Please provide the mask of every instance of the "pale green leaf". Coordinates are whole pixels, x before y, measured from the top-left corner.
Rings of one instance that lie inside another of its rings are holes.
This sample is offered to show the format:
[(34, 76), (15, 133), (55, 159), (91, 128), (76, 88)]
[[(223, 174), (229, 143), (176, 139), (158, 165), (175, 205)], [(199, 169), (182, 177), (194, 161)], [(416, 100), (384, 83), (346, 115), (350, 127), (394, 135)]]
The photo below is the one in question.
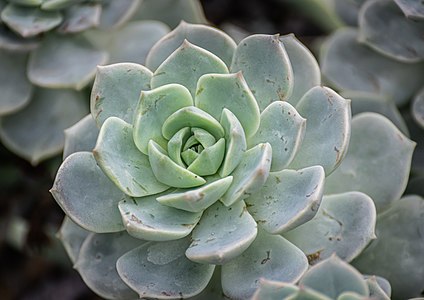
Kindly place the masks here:
[(65, 141), (63, 155), (63, 159), (64, 159), (73, 153), (81, 151), (92, 151), (95, 146), (99, 132), (95, 122), (90, 113), (78, 122), (64, 131), (65, 137)]

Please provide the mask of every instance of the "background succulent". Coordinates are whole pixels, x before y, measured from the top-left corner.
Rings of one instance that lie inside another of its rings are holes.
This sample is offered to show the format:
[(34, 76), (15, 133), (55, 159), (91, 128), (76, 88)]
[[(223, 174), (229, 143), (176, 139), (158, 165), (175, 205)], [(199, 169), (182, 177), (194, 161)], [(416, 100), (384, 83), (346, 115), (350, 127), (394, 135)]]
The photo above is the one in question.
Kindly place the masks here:
[[(252, 35), (236, 45), (226, 34), (207, 26), (182, 23), (157, 43), (147, 56), (146, 67), (129, 63), (99, 67), (91, 96), (91, 114), (66, 131), (65, 159), (58, 172), (52, 192), (58, 203), (70, 218), (65, 220), (59, 235), (82, 278), (97, 293), (108, 298), (135, 298), (134, 289), (141, 297), (175, 298), (195, 296), (215, 295), (218, 300), (224, 294), (230, 298), (245, 299), (252, 295), (261, 277), (295, 283), (307, 269), (308, 263), (315, 264), (335, 253), (347, 262), (355, 258), (374, 237), (375, 205), (367, 193), (372, 195), (378, 209), (396, 200), (396, 196), (404, 190), (414, 145), (386, 118), (370, 112), (353, 119), (351, 134), (349, 102), (330, 89), (320, 86), (320, 70), (312, 54), (293, 36)], [(369, 179), (386, 173), (393, 174), (379, 185), (371, 185)], [(372, 163), (372, 173), (363, 166)], [(366, 135), (363, 127), (375, 130)], [(341, 187), (334, 183), (342, 176)], [(394, 195), (389, 199), (383, 198), (388, 192)], [(350, 136), (352, 145), (347, 153)], [(323, 197), (324, 187), (328, 195)]]

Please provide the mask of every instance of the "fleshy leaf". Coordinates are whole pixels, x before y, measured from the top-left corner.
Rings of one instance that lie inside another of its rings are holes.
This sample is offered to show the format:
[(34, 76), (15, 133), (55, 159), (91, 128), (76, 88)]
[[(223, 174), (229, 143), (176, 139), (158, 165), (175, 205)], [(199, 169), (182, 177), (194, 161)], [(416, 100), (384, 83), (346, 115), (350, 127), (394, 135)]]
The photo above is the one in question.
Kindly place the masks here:
[(226, 206), (230, 206), (238, 201), (249, 197), (253, 193), (260, 189), (266, 181), (268, 177), (271, 164), (272, 152), (271, 146), (267, 143), (263, 144), (259, 144), (253, 148), (250, 149), (244, 153), (242, 159), (239, 164), (231, 175), (233, 176), (233, 181), (231, 185), (224, 196), (220, 199)]
[(152, 242), (132, 250), (121, 257), (117, 263), (117, 270), (122, 279), (133, 289), (139, 294), (140, 298), (151, 298), (168, 299), (187, 298), (200, 293), (207, 285), (213, 274), (215, 266), (211, 265), (194, 263), (185, 257), (184, 252), (190, 243), (189, 237), (181, 240), (156, 243)]
[(278, 172), (271, 172), (263, 187), (257, 192), (245, 200), (248, 206), (248, 210), (262, 228), (272, 234), (279, 234), (294, 228), (312, 219), (315, 215), (321, 202), (325, 176), (324, 169), (320, 166), (314, 166), (303, 169), (297, 171), (293, 170), (285, 170)]
[(49, 35), (44, 39), (42, 44), (36, 50), (31, 53), (27, 72), (30, 80), (33, 84), (49, 88), (71, 88), (79, 90), (86, 86), (90, 82), (94, 76), (96, 71), (96, 66), (105, 63), (107, 58), (107, 54), (94, 48), (87, 40), (80, 36), (54, 35)]
[(414, 97), (411, 108), (412, 115), (415, 121), (423, 128), (424, 128), (424, 88), (422, 89), (421, 89), (419, 93)]
[[(318, 292), (311, 289), (307, 288), (301, 286), (297, 292), (285, 298), (285, 300), (335, 300), (333, 299), (328, 297)], [(359, 300), (357, 299), (348, 299), (351, 300)], [(362, 299), (365, 300), (367, 299)]]
[(296, 169), (314, 165), (321, 165), (324, 169), (327, 176), (340, 164), (346, 154), (348, 148), (350, 136), (350, 124), (351, 118), (350, 101), (343, 98), (331, 89), (324, 87), (316, 87), (308, 91), (300, 101), (295, 109), (307, 120), (305, 136), (301, 146), (290, 167)]
[(84, 229), (75, 223), (68, 217), (65, 216), (61, 226), (57, 235), (64, 247), (70, 259), (73, 264), (75, 263), (77, 259), (82, 245), (84, 241), (91, 232)]
[(239, 256), (222, 266), (222, 285), (224, 294), (230, 298), (239, 299), (249, 299), (254, 293), (259, 284), (259, 279), (264, 278), (268, 280), (296, 283), (309, 266), (306, 258), (302, 251), (280, 236), (276, 235), (270, 235), (260, 230), (258, 236), (249, 248)]
[(243, 155), (247, 148), (247, 144), (245, 135), (244, 130), (238, 119), (236, 117), (232, 112), (225, 108), (224, 108), (221, 116), (220, 123), (224, 129), (225, 133), (226, 149), (226, 153), (223, 162), (219, 171), (220, 176), (223, 177), (228, 176), (238, 165), (242, 159)]
[[(21, 51), (25, 52), (27, 51), (31, 51), (35, 49), (39, 46), (40, 41), (40, 37), (24, 38), (16, 34), (1, 23), (0, 19), (0, 48), (6, 50), (13, 51)], [(12, 55), (16, 55), (19, 53), (15, 52)], [(1, 3), (0, 8), (1, 10)]]
[(110, 29), (114, 27), (118, 27), (123, 24), (131, 18), (136, 12), (142, 0), (122, 0), (118, 1), (112, 0), (102, 0), (102, 11), (99, 28), (104, 29)]
[(203, 129), (199, 128), (192, 128), (191, 130), (193, 134), (193, 137), (205, 148), (212, 146), (216, 141), (215, 137), (207, 131)]
[(255, 97), (262, 112), (270, 103), (280, 100), (287, 100), (291, 95), (293, 88), (293, 71), (287, 54), (282, 44), (280, 43), (278, 35), (252, 35), (242, 40), (237, 47), (233, 59), (230, 70), (235, 73), (241, 70), (247, 83)]
[(118, 208), (118, 204), (125, 196), (103, 173), (97, 165), (92, 153), (86, 152), (78, 152), (71, 155), (64, 161), (59, 169), (54, 183), (51, 192), (56, 201), (70, 218), (80, 226), (87, 230), (99, 233), (115, 232), (123, 230), (124, 228)]
[(273, 154), (271, 166), (271, 171), (279, 171), (286, 167), (292, 161), (300, 147), (305, 133), (306, 121), (296, 110), (291, 104), (281, 101), (275, 101), (262, 111), (260, 118), (260, 125), (254, 136), (248, 140), (248, 144), (249, 148), (260, 143), (268, 142), (271, 145)]
[(156, 198), (161, 204), (192, 212), (198, 212), (202, 211), (207, 208), (211, 205), (215, 203), (227, 190), (233, 179), (232, 175), (224, 178), (219, 179), (208, 182), (202, 186), (197, 188), (187, 189), (179, 189), (162, 196)]
[(424, 18), (424, 6), (421, 2), (414, 0), (394, 0), (394, 1), (402, 10), (406, 17), (416, 20), (423, 20)]
[(199, 294), (193, 297), (189, 298), (189, 300), (203, 300), (207, 299), (220, 300), (228, 300), (222, 292), (221, 281), (221, 268), (219, 265), (215, 267), (214, 273), (206, 288)]
[(424, 64), (407, 64), (390, 59), (368, 47), (357, 42), (357, 30), (350, 28), (344, 28), (337, 31), (323, 44), (320, 58), (322, 75), (331, 85), (338, 90), (367, 92), (386, 96), (398, 105), (404, 104), (423, 84), (424, 72)]
[(0, 88), (1, 92), (0, 99), (0, 115), (10, 114), (22, 108), (29, 103), (33, 88), (26, 76), (27, 53), (23, 52), (13, 52), (1, 49), (0, 50)]
[[(337, 170), (326, 179), (325, 193), (340, 193), (350, 191), (359, 191), (367, 194), (372, 198), (379, 212), (385, 210), (392, 203), (400, 198), (406, 188), (413, 150), (414, 150), (415, 144), (401, 133), (389, 120), (379, 114), (371, 113), (364, 113), (354, 117), (352, 121), (352, 133), (350, 145), (348, 152), (344, 160)], [(379, 184), (375, 184), (375, 179), (378, 179)]]
[(170, 139), (174, 134), (182, 128), (187, 127), (196, 127), (204, 129), (213, 135), (217, 139), (224, 137), (224, 131), (220, 123), (209, 114), (194, 106), (190, 106), (179, 109), (168, 117), (163, 124), (162, 129), (162, 134), (166, 139)]
[(329, 257), (334, 253), (342, 259), (346, 261), (350, 261), (362, 251), (372, 239), (375, 239), (374, 230), (376, 219), (376, 211), (372, 199), (363, 193), (355, 192), (341, 194), (324, 196), (317, 213), (313, 219), (288, 232), (284, 233), (284, 237), (300, 248), (308, 256), (309, 264), (314, 264)]
[(226, 139), (222, 138), (213, 145), (209, 147), (204, 149), (195, 160), (191, 163), (187, 169), (188, 170), (201, 176), (212, 175), (216, 173), (220, 166), (223, 160), (225, 153), (225, 140)]
[(99, 128), (100, 128), (106, 119), (112, 116), (117, 117), (129, 123), (133, 122), (134, 111), (139, 99), (141, 91), (150, 89), (150, 82), (152, 75), (151, 71), (140, 65), (129, 63), (119, 63), (106, 66), (98, 66), (96, 76), (91, 93), (91, 113)]
[(342, 292), (337, 298), (337, 300), (366, 300), (370, 299), (370, 298), (366, 296), (360, 295), (354, 292)]
[(65, 141), (63, 155), (63, 159), (64, 159), (73, 153), (81, 151), (87, 151), (91, 152), (95, 146), (99, 132), (95, 122), (90, 113), (89, 114), (71, 127), (67, 128), (64, 132), (65, 136)]
[(277, 281), (273, 281), (261, 278), (257, 289), (251, 299), (252, 300), (276, 300), (287, 299), (287, 297), (296, 293), (299, 289), (297, 286)]
[(9, 4), (3, 9), (1, 13), (1, 17), (2, 21), (6, 24), (13, 30), (19, 34), (23, 37), (31, 37), (50, 30), (56, 27), (61, 23), (63, 18), (60, 12), (56, 11), (51, 12), (43, 11), (37, 8), (20, 6), (21, 5)]
[[(382, 288), (377, 280), (376, 276), (372, 276), (370, 277), (365, 279), (365, 281), (368, 286), (370, 297), (375, 298), (381, 300), (390, 300), (390, 294), (386, 294), (385, 290)], [(390, 283), (386, 280), (384, 278), (385, 282), (390, 288)]]
[[(227, 35), (223, 32), (212, 27), (199, 24), (191, 24), (181, 21), (179, 25), (174, 30), (164, 37), (154, 46), (152, 48), (146, 59), (146, 66), (152, 70), (156, 70), (169, 55), (173, 52), (186, 40), (193, 44), (209, 51), (217, 55), (228, 66), (230, 65), (236, 45), (234, 41)], [(163, 14), (163, 10), (159, 13)]]
[[(359, 30), (358, 41), (364, 43), (379, 52), (396, 60), (411, 63), (415, 63), (424, 60), (424, 40), (421, 38), (424, 31), (424, 23), (407, 19), (399, 7), (393, 1), (377, 0), (371, 0), (362, 6), (358, 17), (359, 23)], [(389, 27), (386, 20), (390, 20)]]
[[(7, 3), (8, 2), (21, 5), (24, 6), (29, 6), (27, 7), (34, 6), (38, 6), (44, 1), (42, 0), (8, 0)], [(4, 8), (0, 6), (0, 9)], [(4, 0), (1, 1), (5, 2), (7, 2)], [(4, 5), (2, 4), (0, 4), (0, 5)]]
[(78, 2), (82, 2), (82, 0), (41, 0), (41, 9), (44, 10), (48, 11), (51, 10), (60, 10), (74, 5), (78, 3)]
[(81, 32), (90, 28), (95, 27), (99, 24), (100, 20), (101, 10), (101, 5), (99, 4), (85, 3), (87, 4), (81, 3), (83, 4), (74, 5), (72, 6), (64, 12), (64, 20), (58, 28), (58, 32), (65, 33), (76, 33)]
[(99, 295), (107, 299), (135, 299), (137, 296), (135, 292), (128, 287), (120, 277), (116, 269), (116, 263), (119, 257), (128, 251), (145, 243), (144, 241), (132, 238), (125, 232), (120, 233), (98, 234), (91, 234), (84, 242), (81, 248), (79, 256), (74, 268), (77, 269), (85, 283), (94, 291)]
[(338, 257), (334, 255), (329, 258), (311, 267), (301, 279), (299, 285), (305, 286), (330, 297), (330, 298), (335, 299), (344, 292), (354, 292), (363, 296), (368, 296), (369, 292), (367, 284), (364, 281), (361, 274), (355, 269), (347, 263), (338, 258)]
[(260, 120), (260, 112), (255, 98), (246, 83), (241, 72), (233, 74), (205, 74), (198, 80), (195, 99), (195, 106), (208, 113), (219, 121), (223, 110), (225, 108), (232, 112), (237, 118), (243, 127), (245, 135), (248, 137), (252, 136), (258, 129)]
[(86, 104), (84, 102), (85, 98), (82, 93), (70, 90), (63, 90), (43, 89), (39, 88), (35, 90), (30, 103), (21, 110), (16, 113), (2, 117), (0, 121), (0, 136), (4, 144), (15, 153), (30, 161), (34, 166), (42, 160), (52, 156), (58, 153), (62, 150), (64, 142), (64, 135), (63, 130), (71, 126), (87, 114)]
[(110, 117), (104, 123), (100, 131), (96, 146), (93, 152), (97, 162), (105, 174), (115, 183), (118, 188), (126, 194), (132, 197), (140, 197), (158, 193), (169, 188), (157, 180), (150, 167), (149, 158), (138, 150), (133, 141), (133, 131), (131, 125), (115, 117)]
[(206, 182), (203, 178), (198, 175), (193, 173), (186, 169), (180, 166), (167, 156), (166, 151), (162, 148), (156, 143), (152, 140), (150, 140), (148, 149), (149, 154), (148, 155), (151, 168), (157, 180), (167, 185), (172, 187), (183, 188), (188, 188), (202, 185)]
[(167, 145), (168, 155), (171, 159), (181, 167), (185, 167), (185, 165), (181, 158), (183, 149), (183, 145), (187, 142), (188, 138), (190, 137), (191, 131), (189, 127), (185, 127), (181, 129), (177, 132), (177, 133), (173, 135), (173, 137), (169, 140)]
[(191, 237), (192, 242), (185, 255), (191, 260), (199, 263), (220, 265), (225, 264), (245, 251), (252, 243), (255, 239), (257, 234), (257, 224), (247, 211), (244, 201), (240, 201), (229, 207), (224, 206), (221, 202), (217, 202), (206, 210), (203, 215), (201, 222), (194, 229)]
[[(148, 91), (143, 91), (141, 94), (134, 119), (134, 141), (138, 149), (147, 155), (149, 141), (153, 140), (164, 148), (167, 146), (167, 141), (162, 135), (162, 125), (170, 115), (182, 108), (193, 105), (193, 100), (188, 90), (183, 86), (176, 84), (170, 84)], [(168, 138), (168, 139), (173, 138), (171, 134)]]
[(321, 72), (318, 63), (313, 55), (308, 48), (299, 41), (293, 34), (291, 34), (280, 37), (280, 39), (287, 53), (293, 70), (294, 80), (293, 90), (291, 95), (286, 101), (295, 106), (305, 93), (310, 89), (321, 84)]
[(154, 73), (151, 82), (151, 87), (156, 88), (163, 85), (171, 83), (178, 83), (188, 88), (193, 97), (195, 96), (196, 88), (196, 83), (201, 76), (208, 73), (228, 74), (228, 69), (224, 62), (218, 57), (216, 55), (185, 40), (157, 69)]
[(424, 276), (424, 269), (420, 267), (424, 264), (424, 238), (423, 240), (424, 226), (423, 218), (424, 212), (424, 199), (418, 196), (406, 196), (393, 204), (387, 211), (379, 215), (377, 222), (376, 233), (378, 238), (369, 245), (359, 257), (354, 260), (352, 264), (361, 272), (371, 274), (376, 274), (385, 278), (392, 284), (392, 293), (391, 297), (394, 299), (406, 299), (416, 297), (420, 297), (421, 293), (424, 288), (423, 280)]
[(163, 241), (180, 239), (188, 235), (193, 229), (202, 216), (202, 212), (198, 213), (189, 212), (162, 205), (155, 199), (162, 194), (139, 198), (122, 200), (119, 204), (119, 209), (121, 213), (124, 224), (128, 233), (133, 236), (140, 239), (152, 241)]

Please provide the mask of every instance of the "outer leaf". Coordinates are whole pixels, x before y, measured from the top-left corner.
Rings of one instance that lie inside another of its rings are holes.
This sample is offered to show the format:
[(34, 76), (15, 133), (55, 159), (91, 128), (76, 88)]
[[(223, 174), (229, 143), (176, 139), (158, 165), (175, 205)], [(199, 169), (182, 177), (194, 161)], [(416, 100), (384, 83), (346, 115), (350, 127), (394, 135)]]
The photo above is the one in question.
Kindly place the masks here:
[(247, 82), (258, 103), (259, 107), (261, 111), (267, 107), (271, 103), (275, 101), (288, 99), (292, 93), (293, 87), (293, 71), (287, 54), (279, 40), (279, 35), (252, 35), (242, 40), (237, 47), (233, 59), (230, 70), (234, 72), (242, 71)]
[(170, 115), (182, 108), (193, 105), (193, 100), (188, 90), (183, 86), (176, 84), (171, 84), (162, 86), (151, 91), (142, 91), (135, 115), (134, 120), (134, 141), (138, 149), (142, 152), (146, 154), (148, 153), (148, 144), (151, 139), (158, 143), (161, 147), (166, 148), (167, 144), (167, 140), (162, 135), (162, 125)]
[(406, 17), (416, 20), (423, 20), (424, 18), (424, 6), (418, 0), (418, 2), (414, 0), (394, 0), (397, 5), (401, 8)]
[(187, 298), (198, 294), (205, 288), (212, 276), (215, 267), (212, 265), (199, 264), (192, 262), (185, 257), (184, 252), (191, 241), (187, 238), (174, 241), (155, 243), (148, 243), (127, 253), (120, 258), (117, 263), (117, 269), (119, 274), (124, 281), (140, 295), (140, 298), (146, 297), (150, 298), (165, 299)]
[(196, 90), (196, 83), (201, 76), (208, 73), (216, 73), (227, 74), (228, 70), (224, 62), (219, 57), (208, 51), (192, 44), (186, 40), (184, 40), (180, 47), (175, 50), (157, 69), (154, 73), (151, 82), (151, 87), (154, 88), (171, 83), (178, 83), (188, 88), (193, 97), (194, 97)]
[(28, 76), (31, 82), (37, 85), (50, 88), (71, 88), (79, 90), (86, 86), (94, 76), (96, 70), (96, 66), (105, 63), (107, 58), (107, 54), (92, 47), (90, 43), (80, 36), (71, 36), (73, 37), (54, 35), (50, 35), (44, 39), (41, 46), (31, 53), (28, 68)]
[[(146, 59), (146, 66), (152, 70), (156, 70), (165, 60), (169, 56), (186, 40), (193, 44), (205, 49), (219, 57), (228, 66), (230, 65), (236, 45), (232, 39), (223, 32), (212, 27), (198, 24), (192, 24), (181, 21), (179, 25), (171, 32), (160, 40), (157, 44), (153, 46)], [(164, 14), (164, 10), (160, 10), (160, 14)], [(155, 2), (151, 0), (146, 2), (154, 3)]]
[(0, 49), (0, 88), (1, 92), (0, 99), (0, 115), (12, 113), (22, 108), (29, 103), (32, 91), (32, 86), (26, 76), (27, 53), (11, 52), (6, 50)]
[(271, 145), (273, 152), (271, 167), (271, 171), (280, 171), (292, 161), (301, 145), (305, 133), (306, 121), (296, 110), (296, 109), (287, 102), (277, 101), (270, 104), (262, 113), (260, 117), (260, 125), (254, 136), (250, 139), (248, 139), (248, 144), (249, 148), (259, 143), (263, 143), (267, 142)]
[(81, 3), (83, 4), (74, 5), (72, 6), (64, 12), (64, 20), (58, 28), (58, 32), (65, 33), (76, 33), (81, 32), (90, 28), (98, 26), (100, 21), (101, 9), (101, 5), (99, 4), (85, 3), (87, 4)]
[(312, 219), (315, 215), (321, 202), (325, 175), (323, 168), (320, 166), (314, 166), (297, 171), (291, 170), (284, 170), (279, 172), (271, 173), (264, 185), (261, 189), (245, 200), (248, 206), (248, 210), (263, 229), (272, 234), (279, 234), (294, 228)]
[(206, 210), (203, 215), (201, 223), (197, 225), (192, 234), (192, 242), (186, 252), (186, 256), (193, 261), (205, 264), (225, 264), (245, 251), (252, 243), (256, 237), (257, 233), (257, 224), (247, 211), (244, 201), (240, 201), (229, 207), (225, 207), (221, 202), (217, 202)]
[(31, 37), (50, 30), (56, 27), (61, 23), (63, 18), (60, 12), (55, 11), (53, 12), (49, 12), (43, 11), (37, 8), (33, 8), (21, 6), (13, 4), (9, 4), (3, 9), (1, 13), (1, 17), (2, 21), (6, 24), (13, 30), (19, 34), (23, 37)]
[(120, 231), (124, 229), (117, 205), (124, 197), (123, 193), (117, 189), (113, 183), (106, 177), (98, 166), (92, 154), (88, 152), (78, 152), (69, 156), (62, 164), (56, 176), (51, 192), (57, 202), (69, 217), (76, 223), (85, 229), (100, 233)]
[[(398, 105), (404, 104), (423, 84), (424, 72), (424, 64), (406, 64), (388, 58), (376, 52), (368, 47), (357, 42), (357, 31), (349, 28), (345, 28), (337, 31), (326, 41), (322, 48), (321, 57), (321, 69), (323, 76), (335, 89), (346, 91), (357, 91), (368, 92), (382, 95), (387, 97), (393, 101)], [(402, 85), (401, 89), (397, 88)]]
[(324, 169), (327, 176), (340, 164), (346, 154), (349, 143), (350, 135), (350, 122), (351, 116), (350, 105), (350, 101), (343, 98), (331, 89), (324, 87), (316, 87), (308, 91), (297, 105), (296, 109), (307, 121), (305, 136), (302, 144), (290, 167), (296, 169), (314, 165), (321, 165)]
[(124, 282), (119, 276), (116, 267), (116, 263), (119, 257), (128, 251), (136, 247), (145, 243), (145, 242), (131, 237), (124, 232), (120, 233), (98, 234), (91, 234), (84, 242), (81, 248), (79, 257), (74, 267), (77, 269), (86, 284), (94, 291), (101, 296), (107, 299), (134, 299), (138, 296)]
[(69, 217), (65, 216), (61, 226), (57, 235), (64, 247), (70, 259), (73, 264), (75, 263), (77, 259), (82, 245), (84, 241), (90, 233), (90, 232), (82, 228), (72, 221)]
[(84, 97), (82, 93), (74, 91), (66, 90), (36, 89), (29, 105), (15, 114), (3, 117), (0, 121), (0, 136), (4, 145), (14, 152), (28, 160), (34, 165), (38, 164), (41, 160), (54, 155), (62, 150), (64, 142), (64, 135), (63, 130), (71, 126), (87, 114), (86, 106), (83, 102)]
[(165, 206), (156, 201), (156, 198), (161, 196), (161, 194), (157, 195), (149, 196), (143, 198), (127, 199), (122, 200), (119, 204), (119, 209), (121, 213), (124, 224), (128, 233), (133, 236), (140, 239), (152, 241), (163, 241), (180, 239), (190, 234), (193, 229), (202, 216), (202, 212), (198, 213), (189, 212)]
[(102, 12), (100, 22), (100, 29), (108, 29), (119, 26), (123, 24), (131, 18), (135, 13), (141, 2), (141, 0), (122, 0), (118, 1), (110, 0), (103, 0), (102, 3)]
[(187, 189), (178, 189), (172, 192), (162, 196), (158, 197), (157, 199), (161, 204), (192, 212), (198, 212), (202, 211), (207, 208), (211, 205), (215, 203), (226, 191), (230, 185), (233, 179), (232, 175), (224, 178), (215, 180), (211, 182), (208, 182), (202, 186), (197, 188)]
[(419, 266), (424, 265), (424, 239), (423, 241), (424, 225), (423, 219), (424, 211), (424, 201), (421, 197), (415, 196), (407, 196), (394, 203), (388, 210), (380, 215), (377, 221), (377, 225), (376, 232), (378, 239), (372, 242), (356, 260), (352, 264), (363, 273), (373, 273), (386, 278), (391, 283), (393, 291), (392, 296), (393, 299), (406, 299), (415, 297), (419, 297), (424, 287), (422, 279), (424, 278), (424, 269)]
[[(66, 8), (76, 4), (79, 2), (82, 2), (82, 0), (41, 0), (41, 9), (46, 10), (58, 10)], [(17, 0), (19, 1), (21, 0)]]
[(100, 131), (96, 146), (93, 152), (97, 162), (103, 171), (116, 185), (123, 192), (132, 197), (140, 197), (158, 193), (169, 188), (157, 180), (151, 169), (149, 158), (138, 150), (133, 141), (133, 136), (132, 127), (128, 124), (120, 119), (115, 117), (110, 117), (103, 125)]
[(415, 121), (423, 128), (424, 128), (424, 88), (420, 90), (420, 92), (414, 97), (413, 102), (411, 108), (412, 115)]
[(374, 230), (376, 219), (376, 212), (371, 198), (364, 194), (357, 192), (351, 192), (342, 194), (324, 196), (321, 204), (315, 217), (310, 221), (284, 234), (284, 237), (299, 247), (308, 256), (309, 264), (314, 264), (329, 257), (335, 252), (342, 260), (349, 261), (355, 257), (364, 249), (371, 239), (375, 239)]
[[(375, 50), (396, 60), (412, 63), (424, 60), (424, 40), (421, 38), (424, 31), (424, 23), (407, 19), (403, 13), (393, 1), (377, 0), (371, 0), (362, 6), (359, 15), (359, 31), (358, 40), (366, 44)], [(387, 27), (387, 20), (390, 20), (390, 25)]]
[(215, 119), (219, 120), (225, 108), (232, 112), (237, 118), (243, 127), (245, 135), (248, 137), (252, 136), (258, 129), (260, 120), (260, 114), (258, 105), (255, 98), (249, 88), (241, 72), (234, 74), (205, 74), (198, 80), (195, 99), (195, 105), (199, 108), (213, 116)]
[[(302, 287), (300, 287), (298, 292), (287, 297), (285, 300), (329, 300), (332, 299), (320, 293), (308, 288)], [(357, 299), (348, 299), (351, 300), (359, 300)]]
[(224, 108), (221, 116), (220, 123), (224, 129), (225, 133), (226, 149), (226, 153), (219, 172), (220, 176), (224, 177), (232, 173), (232, 172), (238, 165), (242, 159), (243, 155), (247, 148), (247, 144), (246, 139), (243, 128), (239, 121), (236, 117), (232, 112), (225, 108)]
[(63, 159), (64, 159), (73, 153), (81, 151), (92, 151), (95, 146), (99, 131), (91, 114), (89, 114), (71, 127), (67, 128), (64, 132), (65, 136), (65, 142), (63, 154)]
[(230, 298), (241, 299), (249, 299), (254, 293), (259, 284), (259, 279), (264, 278), (268, 280), (288, 282), (293, 283), (299, 280), (308, 267), (307, 259), (303, 253), (292, 244), (280, 236), (274, 235), (270, 235), (260, 230), (257, 238), (253, 243), (245, 252), (222, 267), (222, 285), (224, 294)]
[[(7, 29), (7, 27), (2, 24), (0, 19), (0, 48), (6, 50), (13, 51), (30, 51), (36, 49), (40, 41), (39, 37), (28, 38), (24, 38)], [(19, 54), (15, 52), (14, 55)], [(1, 10), (1, 3), (0, 8)]]
[(273, 300), (278, 300), (285, 299), (289, 296), (297, 292), (300, 289), (294, 285), (283, 283), (283, 282), (267, 280), (268, 279), (261, 278), (259, 281), (259, 285), (257, 289), (251, 299), (254, 300), (266, 300), (264, 299)]
[(253, 193), (260, 189), (266, 181), (268, 177), (271, 163), (272, 153), (272, 147), (267, 143), (263, 144), (259, 144), (253, 148), (245, 152), (239, 164), (232, 174), (234, 180), (224, 196), (220, 199), (226, 206), (230, 206), (238, 201), (249, 197)]
[(207, 299), (220, 300), (228, 300), (222, 292), (221, 281), (221, 268), (219, 265), (215, 267), (214, 273), (206, 288), (199, 294), (193, 297), (187, 299), (192, 300), (203, 300)]
[[(380, 300), (389, 300), (390, 298), (390, 294), (386, 294), (386, 293), (380, 285), (375, 276), (371, 276), (371, 277), (365, 279), (365, 281), (368, 286), (370, 292), (370, 296)], [(386, 279), (385, 282), (386, 283), (390, 286), (389, 282)]]
[(367, 284), (364, 281), (361, 274), (355, 269), (347, 263), (338, 258), (338, 257), (334, 255), (329, 258), (312, 267), (302, 278), (299, 283), (300, 285), (308, 287), (330, 297), (330, 298), (335, 299), (343, 293), (346, 292), (354, 292), (363, 296), (368, 296), (369, 292)]
[[(383, 116), (373, 113), (366, 113), (355, 116), (352, 121), (352, 130), (351, 145), (345, 159), (337, 170), (330, 176), (326, 179), (325, 193), (339, 193), (349, 191), (360, 191), (367, 194), (373, 199), (378, 211), (382, 211), (389, 207), (392, 203), (400, 198), (406, 187), (408, 176), (410, 170), (411, 158), (415, 143), (407, 138), (388, 120)], [(375, 184), (375, 179), (378, 179), (379, 185)]]
[(318, 63), (313, 55), (308, 48), (303, 45), (293, 34), (290, 34), (280, 37), (280, 39), (287, 53), (293, 70), (294, 80), (293, 91), (291, 95), (287, 100), (291, 105), (295, 106), (305, 93), (310, 89), (321, 84), (321, 72)]

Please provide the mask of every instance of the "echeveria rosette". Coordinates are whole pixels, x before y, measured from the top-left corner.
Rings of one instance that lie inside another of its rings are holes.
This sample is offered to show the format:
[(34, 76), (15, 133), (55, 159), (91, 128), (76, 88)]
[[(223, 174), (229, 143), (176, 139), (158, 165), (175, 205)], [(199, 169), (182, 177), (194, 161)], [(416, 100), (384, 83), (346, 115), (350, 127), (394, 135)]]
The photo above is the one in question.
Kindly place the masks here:
[[(167, 299), (209, 295), (217, 290), (234, 299), (245, 299), (252, 295), (261, 278), (295, 283), (308, 268), (307, 255), (280, 234), (296, 235), (293, 231), (317, 217), (321, 206), (335, 218), (342, 218), (352, 226), (362, 226), (354, 235), (325, 246), (329, 249), (316, 261), (324, 259), (335, 252), (348, 261), (353, 259), (374, 236), (375, 210), (372, 199), (361, 193), (344, 193), (323, 198), (324, 178), (336, 170), (346, 154), (350, 135), (350, 103), (329, 88), (321, 87), (318, 64), (309, 51), (292, 36), (253, 35), (236, 44), (225, 34), (208, 26), (187, 24), (178, 27), (158, 42), (147, 56), (147, 67), (131, 63), (121, 63), (98, 68), (91, 98), (91, 114), (67, 131), (64, 162), (58, 172), (52, 191), (54, 197), (69, 217), (83, 229), (67, 221), (62, 230), (62, 238), (82, 277), (93, 290), (107, 298), (127, 298), (131, 289), (142, 297)], [(128, 288), (117, 293), (104, 287), (103, 277), (92, 275), (109, 269), (110, 280)], [(90, 263), (99, 250), (96, 242), (107, 245), (97, 264)], [(329, 239), (324, 236), (317, 236), (324, 243)]]

